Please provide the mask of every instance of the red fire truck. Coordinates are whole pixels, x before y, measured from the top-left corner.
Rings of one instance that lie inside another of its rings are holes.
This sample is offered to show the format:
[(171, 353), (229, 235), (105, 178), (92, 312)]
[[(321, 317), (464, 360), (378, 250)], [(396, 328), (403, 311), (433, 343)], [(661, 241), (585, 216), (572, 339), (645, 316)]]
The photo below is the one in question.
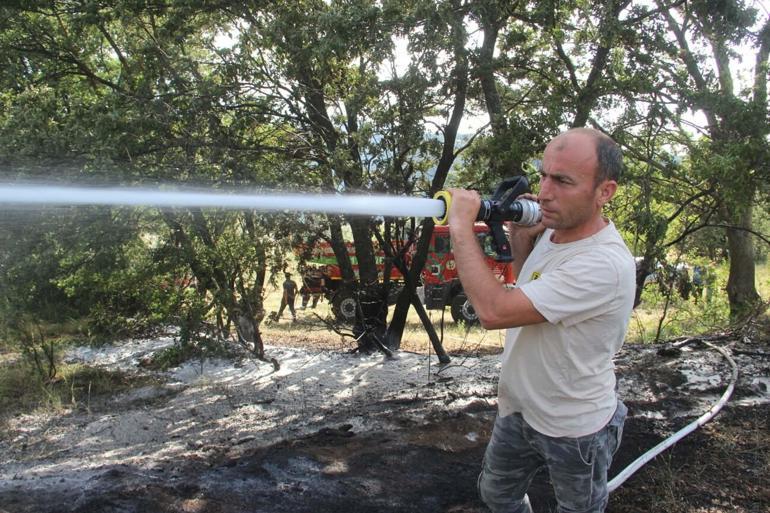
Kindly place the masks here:
[[(428, 257), (421, 273), (421, 286), (417, 291), (426, 309), (443, 309), (449, 305), (454, 322), (476, 323), (478, 318), (472, 306), (464, 293), (458, 278), (454, 257), (451, 248), (448, 226), (436, 226), (431, 237)], [(318, 242), (313, 246), (308, 264), (322, 269), (324, 275), (323, 292), (331, 303), (334, 313), (340, 320), (351, 321), (355, 318), (356, 308), (355, 294), (343, 287), (340, 269), (329, 242)], [(487, 263), (502, 284), (511, 285), (515, 284), (515, 277), (510, 263), (500, 263), (495, 260), (491, 234), (486, 224), (478, 222), (473, 229), (486, 256)], [(391, 273), (392, 290), (389, 298), (393, 303), (405, 279), (394, 266)], [(348, 243), (347, 247), (355, 273), (358, 269), (353, 243)], [(383, 278), (385, 257), (384, 253), (380, 250), (377, 255), (381, 280)], [(411, 255), (407, 255), (407, 265), (411, 259)]]

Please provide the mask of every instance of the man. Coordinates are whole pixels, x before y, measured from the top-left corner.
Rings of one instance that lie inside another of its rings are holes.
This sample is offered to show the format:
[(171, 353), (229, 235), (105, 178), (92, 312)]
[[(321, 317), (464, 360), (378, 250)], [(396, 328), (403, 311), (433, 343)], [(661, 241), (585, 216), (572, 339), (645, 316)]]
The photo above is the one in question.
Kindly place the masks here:
[(704, 267), (698, 264), (693, 267), (692, 286), (692, 294), (694, 298), (696, 305), (701, 298), (703, 294), (704, 282)]
[(291, 278), (291, 274), (287, 272), (285, 275), (285, 280), (282, 285), (283, 289), (283, 294), (280, 307), (277, 316), (278, 319), (280, 319), (285, 308), (288, 305), (292, 318), (293, 322), (296, 322), (296, 314), (294, 305), (297, 292), (297, 284)]
[(532, 511), (526, 492), (535, 472), (544, 465), (549, 470), (560, 512), (603, 512), (608, 501), (607, 472), (622, 435), (622, 428), (627, 409), (616, 397), (613, 357), (622, 344), (633, 304), (635, 287), (635, 261), (612, 223), (602, 216), (602, 208), (614, 196), (622, 164), (621, 152), (613, 140), (598, 131), (579, 127), (558, 135), (545, 148), (538, 196), (526, 195), (539, 202), (543, 217), (539, 225), (531, 227), (510, 226), (514, 265), (518, 278), (516, 289), (503, 289), (488, 269), (471, 229), (481, 202), (476, 192), (451, 189), (452, 200), (448, 220), (460, 280), (485, 329), (508, 328), (498, 391), (499, 409), (479, 479), (481, 499), (495, 512), (528, 513)]
[(311, 308), (315, 309), (322, 296), (325, 285), (325, 280), (322, 272), (317, 266), (312, 266), (302, 274), (303, 285), (300, 291), (302, 298), (302, 304), (301, 309), (305, 310), (312, 296)]

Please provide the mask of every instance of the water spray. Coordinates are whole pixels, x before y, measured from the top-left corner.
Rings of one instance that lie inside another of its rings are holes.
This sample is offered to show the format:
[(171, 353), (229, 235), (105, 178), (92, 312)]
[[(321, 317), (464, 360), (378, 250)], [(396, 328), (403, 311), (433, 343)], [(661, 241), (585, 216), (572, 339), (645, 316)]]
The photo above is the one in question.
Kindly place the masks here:
[[(138, 206), (164, 208), (204, 208), (252, 210), (266, 212), (298, 212), (337, 214), (352, 216), (415, 217), (430, 217), (439, 225), (446, 224), (452, 195), (447, 191), (440, 191), (433, 199), (376, 195), (346, 195), (289, 194), (271, 193), (253, 194), (193, 191), (122, 187), (118, 188), (81, 187), (42, 185), (0, 184), (0, 205), (79, 205)], [(507, 221), (527, 226), (537, 224), (542, 216), (537, 202), (516, 198), (529, 190), (527, 178), (520, 176), (507, 179), (499, 184), (492, 198), (482, 200), (477, 220), (487, 223), (492, 234), (498, 261), (507, 262), (512, 260), (510, 245), (502, 224)]]
[(329, 195), (269, 193), (255, 194), (174, 190), (123, 187), (112, 188), (0, 184), (0, 205), (80, 205), (139, 206), (165, 208), (210, 208), (236, 210), (253, 210), (265, 212), (297, 212), (396, 217), (437, 217), (445, 215), (446, 203), (437, 199), (367, 195)]

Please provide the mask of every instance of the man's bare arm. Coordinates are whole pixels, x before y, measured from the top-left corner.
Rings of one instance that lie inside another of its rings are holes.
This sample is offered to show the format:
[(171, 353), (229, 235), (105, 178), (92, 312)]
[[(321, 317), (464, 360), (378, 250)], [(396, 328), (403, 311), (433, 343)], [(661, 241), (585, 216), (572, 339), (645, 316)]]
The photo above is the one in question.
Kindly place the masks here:
[[(452, 199), (448, 220), (458, 274), (464, 290), (479, 317), (482, 326), (488, 329), (501, 329), (545, 322), (545, 318), (537, 311), (524, 293), (517, 289), (510, 289), (503, 287), (486, 264), (484, 255), (476, 239), (473, 226), (480, 202), (478, 194), (472, 191), (451, 189)], [(524, 244), (518, 244), (516, 251), (522, 252), (526, 249)], [(530, 245), (527, 255), (532, 249)]]

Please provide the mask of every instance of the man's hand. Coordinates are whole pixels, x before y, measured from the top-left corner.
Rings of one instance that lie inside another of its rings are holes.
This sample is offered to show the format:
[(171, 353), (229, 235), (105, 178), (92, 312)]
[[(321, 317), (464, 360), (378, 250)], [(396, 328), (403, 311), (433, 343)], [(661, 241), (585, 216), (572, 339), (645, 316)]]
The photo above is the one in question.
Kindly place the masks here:
[(478, 192), (469, 190), (454, 188), (447, 189), (451, 196), (451, 200), (447, 219), (448, 225), (457, 227), (462, 226), (473, 225), (478, 215), (481, 203), (481, 199)]
[[(507, 225), (512, 252), (514, 259), (514, 272), (518, 275), (524, 262), (534, 247), (535, 242), (539, 236), (543, 233), (546, 227), (541, 222), (531, 226), (523, 226), (508, 222)], [(517, 199), (525, 199), (537, 201), (537, 196), (533, 194), (528, 193), (520, 195)]]

